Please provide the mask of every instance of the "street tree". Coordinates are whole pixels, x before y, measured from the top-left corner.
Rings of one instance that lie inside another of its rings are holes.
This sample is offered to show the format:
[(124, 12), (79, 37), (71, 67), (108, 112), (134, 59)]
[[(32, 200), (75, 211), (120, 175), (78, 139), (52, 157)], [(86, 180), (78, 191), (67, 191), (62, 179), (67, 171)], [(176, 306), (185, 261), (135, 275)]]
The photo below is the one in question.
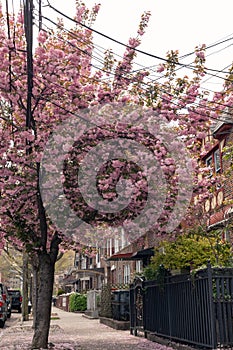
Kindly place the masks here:
[(45, 28), (39, 32), (37, 45), (31, 56), (28, 48), (31, 38), (28, 29), (30, 17), (26, 22), (21, 10), (17, 18), (5, 18), (0, 8), (0, 86), (1, 104), (0, 143), (1, 201), (0, 244), (2, 249), (6, 240), (28, 253), (32, 264), (34, 284), (34, 332), (32, 348), (47, 348), (48, 342), (55, 263), (60, 250), (71, 247), (96, 246), (121, 228), (127, 232), (129, 241), (139, 237), (149, 230), (158, 235), (180, 231), (179, 221), (184, 217), (193, 194), (197, 197), (196, 204), (201, 206), (215, 180), (208, 177), (207, 170), (200, 165), (197, 159), (201, 146), (201, 140), (208, 130), (210, 113), (207, 99), (200, 93), (200, 82), (205, 73), (205, 47), (196, 48), (192, 79), (177, 77), (178, 52), (170, 51), (165, 62), (157, 71), (164, 72), (164, 84), (145, 82), (148, 72), (144, 70), (133, 72), (133, 62), (149, 19), (149, 13), (143, 14), (136, 37), (130, 38), (122, 58), (116, 62), (111, 51), (107, 51), (101, 69), (93, 66), (94, 52), (92, 24), (100, 8), (96, 4), (91, 12), (77, 0), (73, 28), (67, 30), (60, 19), (54, 29)]
[[(92, 105), (105, 102), (113, 96), (120, 93), (124, 88), (119, 86), (112, 93), (107, 81), (101, 82), (101, 72), (92, 72), (92, 31), (77, 25), (69, 32), (65, 31), (63, 24), (59, 21), (56, 28), (50, 32), (45, 30), (40, 31), (38, 38), (38, 44), (33, 54), (33, 62), (29, 63), (30, 55), (28, 51), (29, 33), (25, 31), (25, 26), (29, 25), (20, 10), (17, 19), (12, 16), (5, 17), (1, 7), (0, 18), (0, 26), (1, 84), (0, 88), (1, 98), (1, 123), (0, 128), (1, 142), (1, 248), (8, 241), (19, 249), (24, 250), (29, 254), (33, 269), (33, 276), (35, 288), (34, 293), (34, 335), (32, 343), (32, 348), (47, 348), (50, 322), (51, 305), (54, 275), (54, 267), (59, 251), (59, 244), (63, 241), (64, 245), (68, 246), (70, 242), (57, 228), (46, 214), (41, 194), (40, 183), (41, 160), (43, 155), (43, 149), (50, 135), (57, 125), (74, 115), (78, 116), (77, 112)], [(77, 2), (75, 20), (90, 23), (95, 19), (99, 9), (98, 5), (94, 6), (91, 12), (82, 4)], [(126, 63), (130, 68), (134, 53), (134, 46), (126, 52), (125, 57), (118, 67), (119, 70)], [(148, 15), (145, 15), (141, 23), (141, 31), (147, 25)], [(139, 45), (140, 40), (136, 39), (134, 45)], [(119, 76), (117, 86), (121, 80)]]

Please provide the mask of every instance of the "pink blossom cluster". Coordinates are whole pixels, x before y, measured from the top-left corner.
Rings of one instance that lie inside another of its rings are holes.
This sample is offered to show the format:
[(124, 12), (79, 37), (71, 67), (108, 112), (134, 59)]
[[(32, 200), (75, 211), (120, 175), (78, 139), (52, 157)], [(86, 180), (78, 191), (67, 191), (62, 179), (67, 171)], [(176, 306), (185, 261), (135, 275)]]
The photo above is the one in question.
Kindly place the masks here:
[[(60, 31), (54, 37), (43, 31), (39, 33), (37, 46), (34, 56), (34, 72), (32, 108), (33, 118), (30, 130), (25, 128), (25, 112), (27, 97), (27, 75), (25, 61), (25, 42), (23, 21), (20, 16), (16, 28), (15, 40), (9, 39), (5, 29), (4, 21), (0, 23), (0, 87), (1, 99), (6, 102), (2, 109), (0, 132), (1, 161), (0, 165), (1, 177), (0, 185), (1, 193), (1, 228), (2, 243), (6, 238), (18, 245), (26, 242), (28, 249), (39, 251), (42, 247), (41, 231), (38, 199), (40, 164), (47, 141), (56, 127), (74, 115), (79, 116), (79, 112), (87, 108), (106, 105), (112, 102), (123, 102), (127, 104), (137, 104), (146, 107), (168, 121), (174, 123), (171, 129), (181, 139), (189, 152), (192, 159), (199, 158), (201, 150), (201, 141), (205, 136), (209, 126), (210, 115), (216, 117), (225, 107), (218, 103), (223, 97), (223, 92), (214, 95), (213, 106), (219, 106), (213, 110), (209, 108), (209, 101), (205, 97), (200, 98), (200, 83), (204, 68), (204, 45), (196, 49), (196, 62), (195, 79), (176, 78), (175, 73), (178, 51), (173, 51), (168, 56), (168, 62), (159, 66), (158, 71), (164, 73), (165, 81), (162, 86), (155, 84), (145, 91), (143, 81), (149, 72), (132, 73), (132, 64), (143, 33), (148, 24), (150, 13), (144, 13), (139, 26), (138, 37), (130, 38), (122, 60), (113, 67), (115, 78), (111, 81), (102, 80), (103, 72), (91, 72), (92, 35), (90, 30), (77, 26), (72, 30), (73, 36)], [(157, 160), (167, 182), (167, 194), (163, 213), (158, 226), (162, 226), (168, 221), (178, 194), (179, 177), (176, 172), (179, 167), (170, 156), (169, 151), (160, 141), (144, 131), (144, 125), (135, 127), (120, 119), (116, 110), (111, 112), (120, 120), (118, 124), (105, 123), (95, 128), (96, 117), (93, 112), (93, 126), (84, 136), (80, 131), (80, 138), (71, 151), (61, 139), (63, 150), (69, 153), (64, 171), (60, 178), (65, 186), (65, 194), (71, 205), (80, 216), (97, 226), (103, 220), (116, 226), (123, 220), (128, 221), (139, 214), (145, 206), (147, 199), (147, 188), (148, 184), (142, 169), (134, 164), (118, 158), (104, 164), (98, 173), (97, 188), (102, 197), (110, 202), (117, 198), (116, 184), (121, 177), (130, 184), (124, 196), (132, 195), (129, 211), (125, 210), (116, 216), (101, 214), (96, 214), (94, 210), (87, 211), (88, 207), (81, 198), (76, 174), (85, 157), (94, 146), (105, 139), (118, 138), (129, 139), (143, 145), (151, 151), (151, 155)], [(194, 184), (193, 191), (203, 199), (213, 183), (209, 183), (199, 163), (193, 167)], [(57, 229), (47, 217), (46, 247), (49, 251), (53, 236)], [(81, 21), (89, 20), (91, 15), (83, 4), (77, 7), (76, 20)], [(232, 103), (232, 94), (224, 97), (225, 105), (230, 107)], [(56, 171), (56, 165), (50, 163), (46, 170), (52, 173)], [(11, 80), (9, 76), (9, 56), (11, 52)], [(59, 153), (54, 149), (54, 157), (59, 163)], [(149, 221), (152, 216), (149, 209), (145, 214)], [(64, 243), (69, 247), (69, 239), (63, 235)], [(100, 6), (95, 4), (94, 13), (98, 12)], [(199, 182), (198, 173), (203, 173), (203, 178)], [(54, 185), (47, 181), (46, 185), (48, 189)], [(86, 41), (79, 42), (82, 35)], [(153, 120), (153, 113), (147, 120)], [(57, 203), (56, 195), (52, 202)], [(11, 26), (15, 25), (12, 17)], [(180, 147), (174, 144), (174, 149)], [(71, 45), (67, 45), (67, 39)]]

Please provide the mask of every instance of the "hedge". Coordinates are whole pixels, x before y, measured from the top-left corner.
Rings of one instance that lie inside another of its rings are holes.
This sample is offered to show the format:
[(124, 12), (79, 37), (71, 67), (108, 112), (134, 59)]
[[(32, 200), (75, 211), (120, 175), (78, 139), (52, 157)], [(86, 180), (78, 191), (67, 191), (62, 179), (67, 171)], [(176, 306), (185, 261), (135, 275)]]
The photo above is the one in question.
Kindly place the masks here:
[(69, 309), (71, 312), (78, 311), (85, 311), (87, 308), (87, 296), (86, 294), (74, 293), (75, 294), (71, 294), (69, 300)]

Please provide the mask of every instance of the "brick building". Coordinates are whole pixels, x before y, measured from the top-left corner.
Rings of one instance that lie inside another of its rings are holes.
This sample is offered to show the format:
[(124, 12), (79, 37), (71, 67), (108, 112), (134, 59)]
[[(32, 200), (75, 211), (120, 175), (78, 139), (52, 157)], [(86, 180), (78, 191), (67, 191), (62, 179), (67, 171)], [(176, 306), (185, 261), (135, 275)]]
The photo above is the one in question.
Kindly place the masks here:
[[(136, 242), (129, 245), (116, 254), (114, 254), (108, 259), (111, 263), (110, 270), (111, 268), (110, 281), (113, 283), (125, 283), (129, 281), (131, 275), (131, 280), (135, 273), (141, 272), (143, 267), (147, 265), (153, 253), (153, 249), (163, 237), (159, 237), (153, 232), (149, 232)], [(221, 184), (221, 186), (216, 186), (211, 199), (206, 200), (204, 207), (205, 216), (202, 217), (208, 217), (206, 224), (207, 230), (220, 229), (223, 239), (233, 240), (233, 234), (230, 226), (233, 221), (233, 176), (229, 175)], [(225, 147), (233, 145), (233, 120), (227, 115), (221, 117), (221, 121), (214, 123), (210, 129), (210, 133), (203, 142), (203, 149), (206, 142), (212, 145), (202, 157), (202, 161), (206, 164), (206, 166), (211, 168), (209, 177), (214, 173), (221, 174), (226, 173), (232, 165), (232, 159), (226, 160), (223, 156)]]
[[(209, 214), (209, 218), (207, 224), (209, 230), (214, 229), (222, 229), (223, 238), (230, 238), (231, 234), (229, 225), (231, 224), (233, 211), (233, 177), (229, 173), (221, 183), (221, 186), (217, 186), (211, 197), (213, 198), (206, 200), (204, 211)], [(221, 120), (213, 125), (210, 130), (210, 134), (206, 141), (212, 141), (212, 148), (204, 155), (203, 160), (206, 164), (212, 168), (210, 175), (211, 176), (213, 172), (226, 175), (232, 165), (232, 159), (226, 160), (224, 157), (225, 147), (231, 146), (233, 143), (233, 122), (227, 115), (221, 118)]]

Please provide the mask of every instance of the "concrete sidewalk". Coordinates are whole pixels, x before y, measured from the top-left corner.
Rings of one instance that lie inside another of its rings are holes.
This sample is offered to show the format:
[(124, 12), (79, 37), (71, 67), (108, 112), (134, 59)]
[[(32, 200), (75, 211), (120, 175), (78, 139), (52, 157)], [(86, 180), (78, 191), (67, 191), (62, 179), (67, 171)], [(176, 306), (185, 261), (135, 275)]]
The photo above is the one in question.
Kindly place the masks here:
[(154, 349), (167, 350), (171, 348), (152, 342), (144, 338), (131, 335), (129, 331), (122, 331), (113, 329), (105, 325), (100, 323), (98, 319), (91, 319), (86, 317), (81, 313), (72, 313), (63, 311), (57, 308), (53, 307), (52, 314), (57, 313), (59, 320), (51, 320), (51, 325), (57, 325), (63, 329), (66, 335), (71, 335), (79, 345), (81, 350), (88, 350), (92, 349), (99, 350), (129, 350)]
[[(131, 336), (129, 331), (122, 331), (113, 329), (105, 325), (100, 323), (98, 319), (93, 319), (87, 318), (81, 313), (65, 312), (53, 306), (52, 313), (50, 335), (49, 340), (51, 349), (72, 350), (146, 350), (168, 350), (173, 348), (152, 342), (142, 337)], [(25, 322), (21, 322), (15, 326), (5, 331), (0, 342), (0, 349), (3, 350), (29, 349), (31, 340), (33, 335), (32, 324), (32, 320)]]

